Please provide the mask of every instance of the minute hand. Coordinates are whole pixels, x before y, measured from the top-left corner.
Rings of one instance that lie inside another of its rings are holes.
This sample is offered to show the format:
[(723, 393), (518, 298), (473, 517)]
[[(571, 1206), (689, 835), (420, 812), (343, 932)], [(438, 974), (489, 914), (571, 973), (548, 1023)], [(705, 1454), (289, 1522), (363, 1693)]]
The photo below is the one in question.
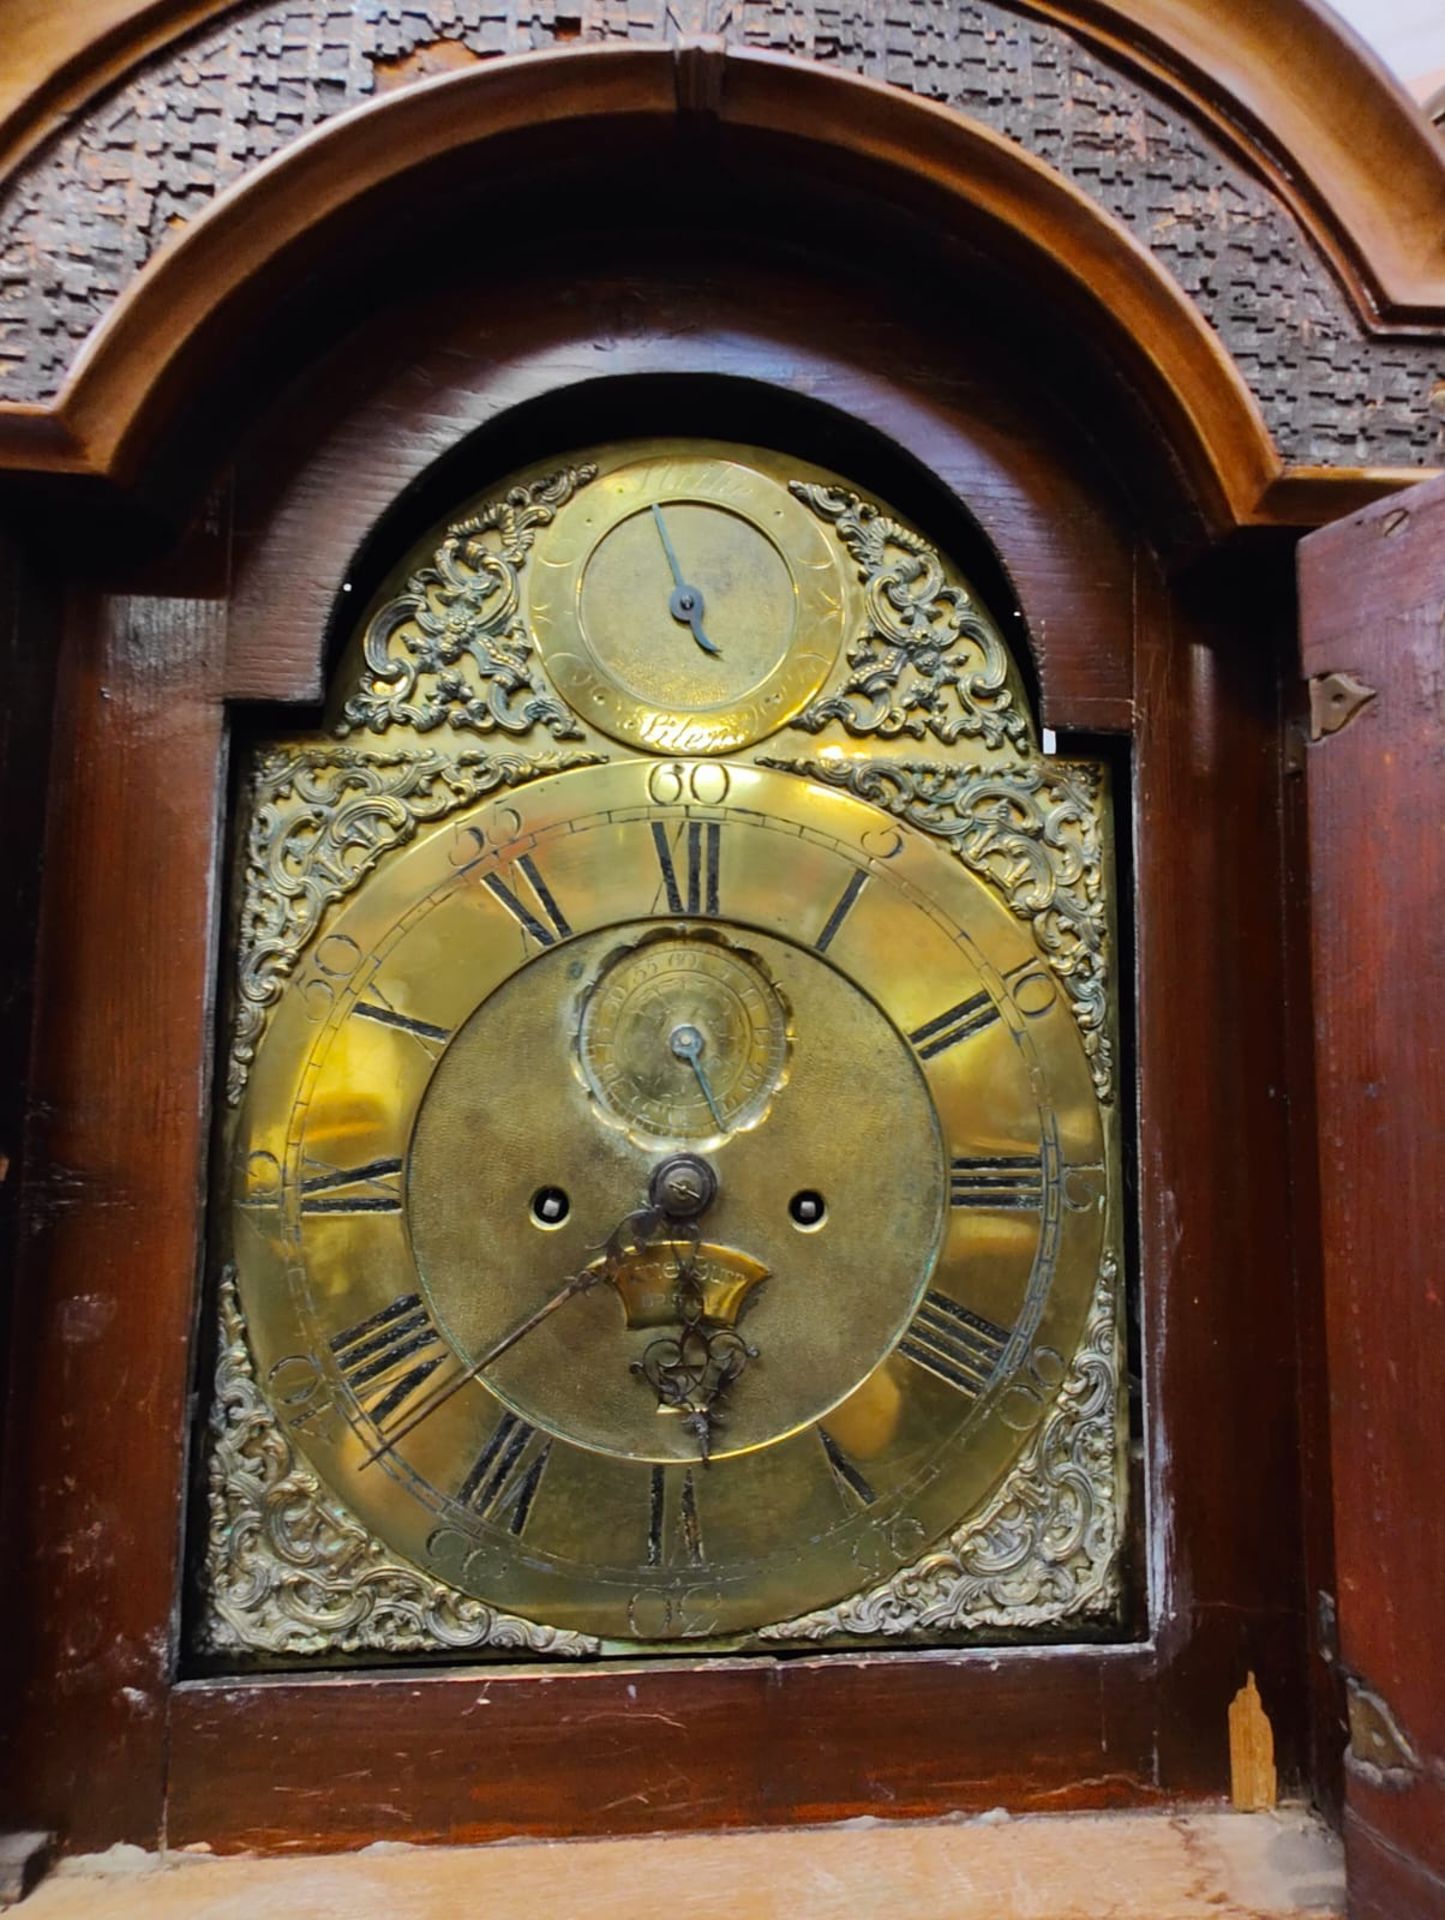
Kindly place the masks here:
[(574, 1274), (544, 1303), (520, 1321), (478, 1359), (428, 1394), (399, 1426), (384, 1436), (382, 1443), (360, 1463), (363, 1469), (379, 1460), (470, 1381), (476, 1378), (570, 1299), (613, 1277), (624, 1258), (642, 1249), (660, 1225), (661, 1215), (651, 1207), (633, 1210), (622, 1219), (604, 1244), (604, 1259)]
[(584, 1270), (569, 1279), (550, 1299), (515, 1326), (484, 1354), (460, 1373), (452, 1376), (419, 1403), (404, 1422), (385, 1436), (382, 1444), (360, 1463), (363, 1469), (379, 1460), (458, 1391), (496, 1361), (572, 1297), (587, 1290), (605, 1276), (604, 1272)]
[(721, 658), (721, 651), (706, 634), (703, 628), (704, 601), (700, 590), (685, 580), (667, 530), (661, 508), (653, 502), (651, 510), (674, 581), (674, 588), (669, 601), (669, 610), (675, 620), (690, 627), (697, 644), (710, 655)]

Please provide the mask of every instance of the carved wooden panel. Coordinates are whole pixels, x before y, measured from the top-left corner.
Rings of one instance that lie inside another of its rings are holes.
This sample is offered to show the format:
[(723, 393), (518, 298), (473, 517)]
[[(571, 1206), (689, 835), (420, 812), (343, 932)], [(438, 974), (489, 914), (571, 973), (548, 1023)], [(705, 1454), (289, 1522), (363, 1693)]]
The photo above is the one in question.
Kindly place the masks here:
[(54, 395), (88, 335), (149, 258), (236, 179), (313, 127), (385, 90), (462, 63), (545, 47), (709, 32), (856, 72), (947, 103), (1019, 140), (1121, 219), (1183, 286), (1229, 346), (1287, 461), (1325, 465), (1421, 465), (1444, 459), (1445, 418), (1430, 408), (1445, 356), (1436, 338), (1369, 339), (1288, 209), (1161, 92), (1151, 92), (1062, 29), (988, 0), (900, 0), (885, 8), (864, 0), (488, 0), (262, 0), (176, 44), (39, 148), (0, 201), (0, 400), (36, 402)]

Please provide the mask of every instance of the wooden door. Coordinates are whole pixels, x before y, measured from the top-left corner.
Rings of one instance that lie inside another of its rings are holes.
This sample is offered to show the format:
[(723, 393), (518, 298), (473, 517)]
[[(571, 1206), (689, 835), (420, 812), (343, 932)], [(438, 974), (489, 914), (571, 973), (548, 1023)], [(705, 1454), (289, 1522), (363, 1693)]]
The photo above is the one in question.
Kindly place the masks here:
[(1315, 1038), (1339, 1633), (1349, 1712), (1345, 1821), (1353, 1920), (1439, 1920), (1445, 1909), (1445, 1368), (1445, 940), (1445, 484), (1440, 479), (1310, 535), (1300, 547), (1302, 665), (1313, 700), (1308, 764)]

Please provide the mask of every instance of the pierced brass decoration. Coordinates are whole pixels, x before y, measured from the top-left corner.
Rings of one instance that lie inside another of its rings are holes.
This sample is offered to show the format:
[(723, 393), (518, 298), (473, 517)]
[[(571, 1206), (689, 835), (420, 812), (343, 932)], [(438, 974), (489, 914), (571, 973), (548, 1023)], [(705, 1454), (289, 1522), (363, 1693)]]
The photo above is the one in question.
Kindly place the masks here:
[(1100, 768), (1083, 763), (1033, 761), (1011, 769), (825, 760), (787, 760), (768, 757), (760, 762), (848, 791), (947, 844), (957, 857), (995, 889), (1017, 916), (1029, 922), (1040, 950), (1065, 987), (1078, 1023), (1100, 1100), (1113, 1099), (1112, 1046), (1109, 1033), (1108, 920), (1105, 884), (1103, 780)]
[(794, 481), (790, 491), (832, 527), (854, 561), (864, 595), (867, 628), (848, 650), (849, 676), (838, 691), (812, 702), (792, 724), (812, 733), (837, 720), (853, 737), (931, 736), (948, 746), (961, 739), (980, 739), (989, 747), (1010, 746), (1020, 757), (1030, 751), (1029, 722), (1013, 701), (1008, 652), (994, 625), (961, 584), (951, 580), (936, 549), (852, 491)]
[(203, 1651), (309, 1655), (376, 1653), (403, 1655), (489, 1648), (571, 1659), (598, 1651), (596, 1639), (507, 1615), (408, 1564), (362, 1526), (326, 1490), (295, 1450), (258, 1386), (233, 1272), (226, 1271), (220, 1285), (217, 1374), (210, 1422), (209, 1507), (202, 1642)]
[(533, 660), (534, 648), (523, 613), (519, 575), (539, 530), (551, 524), (559, 508), (596, 477), (596, 466), (581, 464), (513, 489), (449, 527), (431, 562), (408, 577), (404, 592), (381, 607), (369, 621), (363, 644), (366, 673), (361, 690), (346, 701), (338, 733), (359, 725), (379, 734), (397, 723), (425, 732), (444, 724), (468, 732), (524, 734), (538, 725), (558, 739), (578, 739), (582, 734), (572, 713), (543, 685)]
[[(1117, 1263), (1110, 1255), (1103, 1260), (1084, 1336), (1052, 1403), (1020, 1458), (988, 1505), (935, 1549), (884, 1582), (842, 1603), (763, 1629), (764, 1639), (820, 1641), (841, 1634), (873, 1638), (994, 1629), (1034, 1630), (1115, 1618), (1121, 1595), (1118, 1557), (1123, 1528), (1124, 1462), (1117, 1413), (1122, 1371)], [(1037, 1403), (1047, 1404), (1053, 1383), (1037, 1382)]]
[(246, 854), (245, 890), (237, 942), (235, 1014), (227, 1077), (227, 1100), (234, 1107), (242, 1096), (267, 1013), (319, 927), (325, 909), (354, 890), (388, 851), (408, 843), (423, 822), (439, 819), (491, 793), (564, 768), (597, 764), (602, 756), (577, 752), (531, 759), (474, 751), (448, 756), (426, 751), (379, 752), (342, 745), (268, 749), (258, 759), (249, 782), (251, 821)]

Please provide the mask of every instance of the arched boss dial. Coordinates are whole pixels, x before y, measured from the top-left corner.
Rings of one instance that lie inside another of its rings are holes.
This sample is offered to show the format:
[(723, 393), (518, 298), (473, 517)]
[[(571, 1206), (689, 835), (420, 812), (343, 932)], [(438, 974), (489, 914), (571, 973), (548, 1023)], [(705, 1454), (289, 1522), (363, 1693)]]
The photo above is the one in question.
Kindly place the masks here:
[[(984, 1499), (1039, 1418), (1081, 1331), (1102, 1243), (1106, 1186), (1098, 1109), (1074, 1020), (1026, 933), (979, 881), (857, 800), (758, 768), (633, 762), (554, 776), (420, 836), (340, 911), (285, 994), (258, 1053), (240, 1129), (235, 1254), (262, 1377), (297, 1440), (342, 1499), (398, 1551), (499, 1607), (617, 1639), (736, 1635), (845, 1595), (912, 1558)], [(716, 1189), (671, 1219), (655, 1207), (654, 1176), (691, 1154)]]
[(812, 513), (788, 490), (776, 455), (694, 443), (692, 453), (643, 450), (599, 476), (539, 535), (530, 570), (527, 611), (551, 682), (579, 715), (612, 737), (659, 752), (722, 753), (758, 740), (799, 712), (823, 684), (843, 644), (848, 588), (843, 564)]

